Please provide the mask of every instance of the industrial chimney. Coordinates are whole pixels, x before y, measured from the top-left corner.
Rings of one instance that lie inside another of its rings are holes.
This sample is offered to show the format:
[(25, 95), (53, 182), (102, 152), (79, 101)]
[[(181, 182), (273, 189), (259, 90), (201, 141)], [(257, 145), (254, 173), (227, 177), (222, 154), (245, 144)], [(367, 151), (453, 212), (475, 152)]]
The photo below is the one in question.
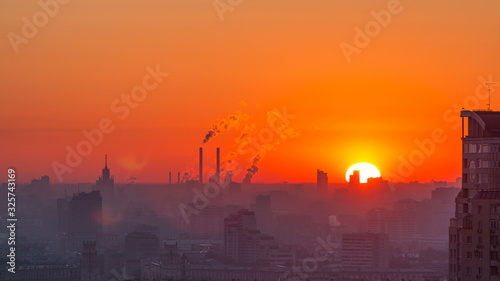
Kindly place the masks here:
[(203, 184), (203, 149), (201, 146), (199, 149), (199, 180), (200, 184)]
[(216, 182), (219, 183), (220, 181), (220, 148), (216, 148)]

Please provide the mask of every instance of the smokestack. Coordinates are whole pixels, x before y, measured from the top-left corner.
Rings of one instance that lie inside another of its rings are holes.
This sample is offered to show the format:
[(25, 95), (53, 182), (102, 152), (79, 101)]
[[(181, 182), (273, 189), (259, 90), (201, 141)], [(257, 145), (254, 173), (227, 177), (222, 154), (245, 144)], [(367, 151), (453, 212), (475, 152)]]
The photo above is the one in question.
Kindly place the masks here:
[(220, 181), (220, 148), (216, 148), (216, 182), (219, 183)]
[(200, 184), (203, 184), (203, 149), (201, 146), (199, 149), (199, 180)]
[(169, 183), (171, 186), (172, 182), (172, 172), (169, 172)]
[(180, 172), (178, 172), (178, 184), (182, 183), (180, 181)]

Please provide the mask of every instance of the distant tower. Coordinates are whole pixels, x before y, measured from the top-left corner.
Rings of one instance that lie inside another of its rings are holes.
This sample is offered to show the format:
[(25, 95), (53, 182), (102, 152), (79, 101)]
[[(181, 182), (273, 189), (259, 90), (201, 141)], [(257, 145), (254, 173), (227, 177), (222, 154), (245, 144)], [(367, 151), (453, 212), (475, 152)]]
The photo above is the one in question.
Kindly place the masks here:
[(318, 169), (317, 172), (317, 185), (318, 191), (327, 191), (328, 189), (328, 178), (327, 173), (326, 173), (323, 171)]
[(99, 188), (112, 188), (114, 185), (114, 178), (110, 176), (110, 171), (107, 165), (107, 153), (105, 156), (105, 165), (103, 169), (102, 170), (102, 174), (96, 182), (96, 186), (98, 190), (102, 190)]
[(102, 174), (96, 182), (96, 184), (93, 189), (99, 191), (105, 203), (105, 208), (109, 208), (114, 206), (115, 200), (114, 183), (114, 179), (110, 174), (110, 170), (107, 165), (107, 153), (105, 156), (105, 164), (103, 169), (102, 170)]
[(97, 257), (96, 242), (94, 241), (83, 241), (82, 245), (81, 275), (81, 281), (97, 281), (99, 276), (99, 270)]
[(199, 183), (202, 184), (203, 184), (203, 149), (201, 146), (199, 149)]
[(220, 181), (220, 148), (216, 148), (216, 182), (219, 183)]

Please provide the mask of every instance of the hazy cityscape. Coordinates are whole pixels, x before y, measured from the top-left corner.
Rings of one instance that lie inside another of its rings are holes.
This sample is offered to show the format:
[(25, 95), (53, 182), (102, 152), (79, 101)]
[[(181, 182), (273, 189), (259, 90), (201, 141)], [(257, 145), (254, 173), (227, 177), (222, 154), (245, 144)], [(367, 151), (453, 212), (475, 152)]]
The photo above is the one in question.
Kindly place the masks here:
[(66, 0), (0, 1), (0, 281), (455, 281), (500, 281), (500, 70), (499, 1), (325, 0), (146, 0), (138, 1)]
[[(353, 172), (349, 183), (328, 184), (328, 174), (319, 169), (310, 171), (317, 174), (317, 183), (292, 183), (272, 184), (232, 181), (229, 173), (224, 177), (220, 176), (219, 148), (215, 151), (205, 151), (199, 148), (199, 172), (203, 171), (204, 165), (217, 167), (206, 181), (182, 179), (180, 173), (169, 173), (169, 182), (154, 184), (114, 183), (112, 169), (107, 162), (108, 156), (103, 157), (101, 174), (96, 166), (96, 183), (63, 184), (51, 183), (49, 176), (43, 176), (25, 185), (19, 184), (16, 188), (17, 207), (16, 250), (16, 275), (3, 270), (1, 280), (345, 280), (442, 280), (448, 275), (448, 232), (449, 220), (454, 214), (454, 199), (460, 191), (461, 178), (455, 182), (401, 183), (390, 183), (382, 178), (369, 178), (367, 183), (360, 183), (359, 171)], [(203, 163), (204, 153), (216, 154), (217, 163)], [(5, 231), (9, 222), (3, 221), (1, 241), (8, 241), (9, 233)], [(1, 196), (6, 199), (7, 183), (3, 183)], [(1, 252), (9, 252), (10, 245), (2, 243)], [(4, 264), (9, 262), (9, 258), (2, 257)]]

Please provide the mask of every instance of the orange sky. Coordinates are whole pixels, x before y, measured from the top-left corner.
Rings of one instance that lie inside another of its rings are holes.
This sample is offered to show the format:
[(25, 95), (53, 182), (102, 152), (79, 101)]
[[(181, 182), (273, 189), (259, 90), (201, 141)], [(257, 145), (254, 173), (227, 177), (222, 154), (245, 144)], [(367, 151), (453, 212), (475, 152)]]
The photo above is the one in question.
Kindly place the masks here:
[[(109, 154), (109, 165), (118, 183), (134, 175), (141, 182), (159, 182), (168, 180), (168, 171), (197, 171), (197, 150), (211, 123), (238, 111), (249, 115), (246, 125), (254, 125), (258, 131), (267, 127), (266, 118), (269, 111), (286, 107), (288, 112), (296, 116), (288, 125), (299, 134), (277, 144), (262, 158), (254, 182), (314, 182), (316, 168), (328, 171), (331, 182), (343, 182), (346, 169), (355, 162), (369, 162), (379, 167), (383, 175), (393, 174), (405, 181), (453, 180), (460, 175), (460, 131), (442, 117), (473, 97), (481, 75), (500, 82), (500, 35), (500, 1), (399, 1), (399, 10), (358, 54), (353, 54), (349, 64), (339, 47), (342, 42), (354, 45), (355, 27), (363, 28), (374, 19), (370, 12), (385, 9), (395, 1), (345, 1), (341, 0), (283, 1), (244, 0), (220, 18), (211, 0), (77, 1), (60, 0), (59, 9), (26, 43), (19, 44), (17, 55), (8, 34), (22, 35), (23, 17), (31, 21), (42, 10), (37, 1), (0, 1), (1, 34), (0, 95), (0, 168), (16, 167), (21, 182), (46, 174), (58, 183), (52, 164), (56, 161), (65, 164), (66, 146), (75, 147), (84, 137), (81, 130), (95, 129), (103, 118), (110, 118), (116, 127), (79, 165), (63, 175), (63, 182), (91, 182), (100, 172), (105, 152)], [(143, 82), (147, 66), (170, 73), (123, 121), (111, 108), (112, 102)], [(407, 174), (402, 175), (398, 167), (418, 149), (414, 141), (429, 138), (437, 127), (447, 138)], [(215, 146), (221, 147), (223, 154), (236, 149), (235, 142), (244, 126), (217, 137), (206, 145), (207, 172), (213, 168)], [(500, 99), (492, 94), (492, 109), (500, 109)], [(245, 169), (252, 164), (239, 154), (239, 161)], [(484, 108), (488, 102), (482, 98), (477, 106)]]

